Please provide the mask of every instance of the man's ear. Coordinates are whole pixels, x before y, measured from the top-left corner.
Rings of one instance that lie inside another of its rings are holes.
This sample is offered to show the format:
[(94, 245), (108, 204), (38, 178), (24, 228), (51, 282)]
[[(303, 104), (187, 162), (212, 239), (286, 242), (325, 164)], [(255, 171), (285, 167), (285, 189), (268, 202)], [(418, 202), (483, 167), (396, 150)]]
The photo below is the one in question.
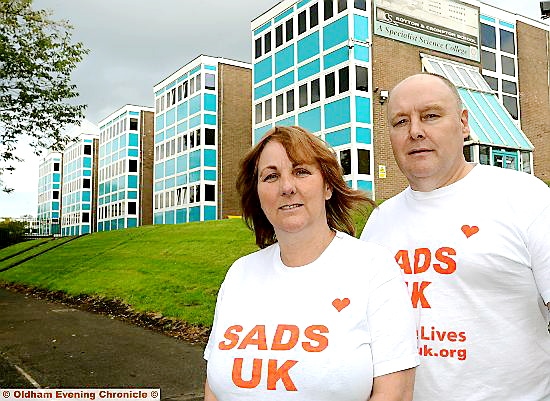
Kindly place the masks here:
[(470, 134), (470, 129), (468, 121), (469, 115), (468, 116), (468, 111), (467, 109), (463, 109), (460, 116), (460, 121), (461, 119), (463, 138), (466, 139)]

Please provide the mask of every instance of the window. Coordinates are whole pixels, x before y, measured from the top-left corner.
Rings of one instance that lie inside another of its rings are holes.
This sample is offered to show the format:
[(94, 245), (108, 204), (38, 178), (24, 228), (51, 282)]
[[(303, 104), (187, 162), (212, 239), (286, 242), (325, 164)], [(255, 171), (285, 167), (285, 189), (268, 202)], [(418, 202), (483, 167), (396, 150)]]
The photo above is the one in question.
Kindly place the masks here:
[(338, 13), (339, 13), (347, 9), (347, 0), (338, 0)]
[(370, 151), (365, 149), (358, 149), (357, 153), (358, 159), (358, 173), (361, 174), (365, 174), (370, 175), (371, 173), (370, 162)]
[(189, 80), (189, 95), (192, 95), (195, 91), (195, 79), (194, 77)]
[(349, 90), (349, 67), (344, 67), (338, 71), (339, 79), (339, 93), (341, 93), (345, 92)]
[(312, 28), (318, 25), (318, 5), (316, 2), (315, 4), (311, 6), (309, 10), (310, 16), (310, 28)]
[(333, 17), (333, 0), (324, 0), (324, 19), (325, 21), (330, 18)]
[(215, 130), (211, 128), (205, 128), (205, 145), (215, 145)]
[[(136, 202), (128, 202), (128, 214), (133, 215), (137, 214), (136, 213)], [(167, 199), (168, 201), (168, 197), (167, 195)]]
[(255, 122), (257, 123), (261, 123), (263, 114), (262, 111), (263, 105), (261, 101), (260, 103), (259, 103), (255, 105)]
[(368, 91), (368, 69), (365, 67), (360, 66), (356, 66), (356, 89), (362, 91)]
[(290, 112), (294, 110), (294, 90), (290, 90), (286, 92), (287, 108), (287, 112)]
[(188, 82), (186, 81), (184, 81), (182, 85), (183, 95), (183, 97), (184, 99), (188, 97)]
[(503, 92), (515, 95), (517, 95), (517, 84), (514, 82), (509, 81), (505, 80), (502, 80), (502, 90)]
[(530, 160), (531, 156), (531, 152), (527, 151), (521, 151), (520, 153), (521, 157), (522, 167), (522, 171), (527, 173), (531, 173), (531, 165)]
[(92, 154), (91, 145), (87, 144), (88, 145), (84, 145), (84, 155), (90, 155)]
[(196, 83), (196, 91), (199, 91), (201, 88), (201, 74), (198, 74), (196, 77), (195, 81)]
[(278, 47), (282, 45), (283, 43), (283, 25), (280, 25), (275, 28), (276, 38), (276, 47)]
[(82, 215), (82, 222), (85, 223), (89, 223), (90, 221), (89, 212), (83, 212)]
[(130, 159), (128, 165), (128, 172), (132, 173), (133, 172), (137, 172), (137, 160), (133, 159)]
[(485, 165), (489, 165), (490, 163), (490, 159), (489, 154), (490, 156), (490, 150), (489, 146), (484, 145), (480, 145), (479, 147), (480, 163), (481, 164)]
[(202, 130), (198, 129), (196, 131), (196, 146), (200, 146), (201, 142), (201, 131)]
[(483, 77), (491, 89), (495, 91), (498, 91), (498, 79), (494, 77), (483, 75)]
[(331, 97), (335, 95), (335, 74), (336, 73), (332, 72), (325, 76), (325, 97), (327, 98)]
[(502, 97), (503, 104), (513, 119), (517, 120), (519, 116), (518, 109), (517, 99), (518, 98), (510, 96), (504, 95)]
[(500, 29), (500, 50), (511, 54), (515, 54), (515, 44), (514, 33), (506, 30)]
[(206, 184), (205, 185), (205, 201), (215, 201), (215, 187), (214, 185)]
[(320, 99), (320, 80), (317, 78), (311, 82), (311, 103), (315, 103), (319, 101)]
[(361, 10), (366, 11), (366, 0), (354, 0), (354, 7)]
[(255, 40), (255, 58), (259, 58), (262, 54), (262, 40), (263, 39), (259, 38)]
[(304, 33), (307, 29), (306, 12), (305, 10), (301, 12), (300, 12), (298, 16), (298, 35)]
[(483, 68), (491, 71), (495, 71), (496, 73), (496, 55), (493, 53), (482, 49), (481, 54), (481, 59)]
[(299, 107), (302, 107), (307, 106), (308, 102), (308, 93), (307, 84), (304, 84), (299, 87)]
[(91, 188), (91, 180), (88, 178), (84, 178), (83, 181), (82, 188), (88, 189)]
[(60, 171), (60, 163), (58, 162), (54, 162), (53, 167), (53, 171), (56, 172)]
[(138, 129), (138, 120), (134, 118), (131, 118), (130, 121), (130, 130), (135, 131), (139, 130)]
[(343, 174), (346, 175), (351, 174), (351, 149), (347, 149), (345, 150), (340, 151), (339, 156), (340, 154), (340, 163), (342, 167), (343, 171)]
[(489, 47), (493, 49), (496, 49), (496, 32), (495, 27), (482, 23), (481, 24), (481, 45), (484, 46)]
[(205, 74), (205, 89), (210, 90), (215, 90), (215, 75), (213, 74)]
[(506, 56), (501, 56), (502, 69), (502, 73), (507, 75), (514, 76), (515, 76), (515, 66), (514, 59)]
[(283, 114), (284, 113), (283, 94), (280, 94), (276, 96), (276, 116), (279, 116)]
[(293, 39), (293, 18), (290, 19), (285, 22), (286, 27), (286, 41), (289, 41)]
[(271, 50), (271, 32), (268, 32), (264, 37), (264, 54), (270, 52)]
[(269, 99), (265, 101), (264, 109), (265, 113), (265, 119), (266, 121), (272, 118), (272, 101), (273, 100)]
[(59, 199), (59, 192), (58, 190), (54, 190), (53, 193), (53, 199)]
[(177, 89), (178, 102), (182, 100), (182, 85), (179, 85)]

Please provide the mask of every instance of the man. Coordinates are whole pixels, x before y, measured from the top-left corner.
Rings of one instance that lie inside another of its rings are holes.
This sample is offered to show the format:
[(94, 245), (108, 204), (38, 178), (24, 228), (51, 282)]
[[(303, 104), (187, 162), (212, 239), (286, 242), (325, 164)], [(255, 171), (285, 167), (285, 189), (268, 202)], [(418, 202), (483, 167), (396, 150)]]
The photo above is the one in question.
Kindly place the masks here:
[(391, 92), (387, 104), (390, 138), (397, 164), (408, 180), (410, 187), (385, 202), (373, 212), (361, 236), (364, 240), (376, 242), (390, 249), (403, 271), (418, 318), (418, 335), (421, 364), (417, 369), (414, 401), (535, 401), (550, 400), (550, 335), (547, 330), (550, 304), (550, 187), (530, 174), (465, 162), (462, 143), (469, 133), (468, 115), (453, 84), (445, 78), (431, 74), (417, 74), (402, 80)]

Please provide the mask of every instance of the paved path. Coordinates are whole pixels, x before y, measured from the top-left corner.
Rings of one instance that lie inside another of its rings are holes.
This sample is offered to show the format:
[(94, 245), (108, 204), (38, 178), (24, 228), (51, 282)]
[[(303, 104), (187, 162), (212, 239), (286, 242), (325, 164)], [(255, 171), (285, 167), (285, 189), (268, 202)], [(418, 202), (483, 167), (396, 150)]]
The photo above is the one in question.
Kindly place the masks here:
[(0, 288), (0, 388), (139, 388), (160, 388), (162, 400), (196, 401), (202, 399), (205, 365), (201, 346), (191, 344), (101, 315), (80, 311), (67, 306), (32, 298)]

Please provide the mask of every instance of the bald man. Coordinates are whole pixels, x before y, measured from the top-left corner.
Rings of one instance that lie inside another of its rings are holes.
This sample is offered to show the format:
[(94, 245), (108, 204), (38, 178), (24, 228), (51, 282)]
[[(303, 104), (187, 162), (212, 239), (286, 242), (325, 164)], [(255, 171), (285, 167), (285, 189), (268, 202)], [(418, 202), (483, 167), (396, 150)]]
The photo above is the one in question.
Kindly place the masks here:
[(469, 136), (468, 114), (454, 85), (444, 77), (425, 73), (408, 77), (394, 87), (387, 102), (390, 141), (397, 164), (409, 182), (409, 187), (396, 196), (384, 202), (370, 217), (360, 238), (381, 244), (391, 250), (402, 269), (418, 319), (418, 335), (421, 364), (417, 369), (414, 401), (537, 401), (550, 400), (550, 335), (548, 331), (550, 300), (550, 187), (530, 174), (466, 162), (463, 153), (463, 140)]

